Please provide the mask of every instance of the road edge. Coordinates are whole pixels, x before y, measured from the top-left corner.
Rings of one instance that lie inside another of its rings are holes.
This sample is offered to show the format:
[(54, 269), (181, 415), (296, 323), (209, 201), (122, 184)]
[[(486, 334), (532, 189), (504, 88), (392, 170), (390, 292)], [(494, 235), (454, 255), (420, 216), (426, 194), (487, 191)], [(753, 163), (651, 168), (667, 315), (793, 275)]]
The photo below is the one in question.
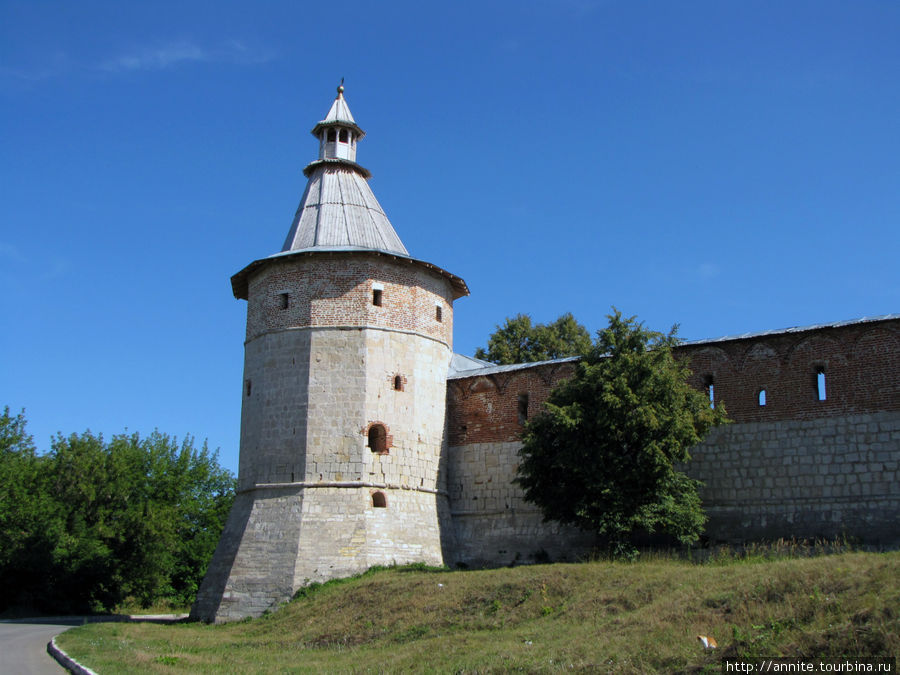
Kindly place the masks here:
[(47, 643), (47, 653), (51, 656), (64, 668), (75, 675), (97, 675), (99, 674), (70, 657), (67, 653), (57, 646), (56, 641), (56, 636)]

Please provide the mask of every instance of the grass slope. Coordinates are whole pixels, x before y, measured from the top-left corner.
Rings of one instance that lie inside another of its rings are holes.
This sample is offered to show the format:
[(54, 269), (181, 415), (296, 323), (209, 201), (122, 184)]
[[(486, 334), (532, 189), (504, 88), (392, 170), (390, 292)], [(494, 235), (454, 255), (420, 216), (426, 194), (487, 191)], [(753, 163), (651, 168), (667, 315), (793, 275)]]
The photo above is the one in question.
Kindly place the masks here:
[[(439, 571), (404, 568), (377, 571), (310, 589), (288, 605), (258, 620), (221, 625), (91, 624), (65, 633), (57, 640), (63, 649), (99, 673), (174, 673), (393, 672), (546, 672), (589, 669), (604, 672), (718, 672), (722, 656), (893, 656), (900, 652), (900, 553), (848, 553), (814, 558), (748, 562), (732, 561), (699, 565), (671, 560), (542, 565), (482, 571)], [(694, 636), (701, 633), (717, 638), (719, 650), (704, 651)]]

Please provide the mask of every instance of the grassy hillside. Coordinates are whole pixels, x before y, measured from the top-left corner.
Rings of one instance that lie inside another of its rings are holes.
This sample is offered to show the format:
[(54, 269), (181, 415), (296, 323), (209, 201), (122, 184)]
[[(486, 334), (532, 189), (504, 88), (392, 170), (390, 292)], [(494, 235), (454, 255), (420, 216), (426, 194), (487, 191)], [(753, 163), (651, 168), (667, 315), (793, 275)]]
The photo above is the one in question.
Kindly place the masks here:
[[(889, 656), (900, 652), (900, 553), (847, 553), (813, 558), (750, 562), (733, 560), (699, 565), (671, 560), (543, 565), (483, 571), (439, 571), (403, 568), (378, 571), (313, 588), (284, 607), (260, 619), (224, 625), (91, 624), (66, 633), (58, 639), (62, 648), (100, 673), (195, 672), (230, 673), (317, 672), (486, 672), (596, 669), (605, 672), (718, 672), (722, 656)], [(695, 635), (714, 635), (720, 649), (704, 652)]]

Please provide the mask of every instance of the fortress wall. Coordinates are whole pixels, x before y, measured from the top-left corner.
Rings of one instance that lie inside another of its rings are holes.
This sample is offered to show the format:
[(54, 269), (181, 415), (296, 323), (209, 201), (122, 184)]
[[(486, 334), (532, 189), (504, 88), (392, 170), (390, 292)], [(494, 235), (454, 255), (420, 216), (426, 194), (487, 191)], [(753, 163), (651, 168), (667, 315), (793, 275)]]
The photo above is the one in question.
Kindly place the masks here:
[(831, 539), (846, 534), (873, 544), (900, 545), (900, 412), (892, 411), (812, 419), (734, 424), (715, 429), (694, 451), (687, 473), (705, 482), (700, 494), (709, 517), (707, 535), (714, 540), (773, 539), (790, 536)]
[[(739, 423), (822, 418), (852, 413), (900, 410), (900, 320), (894, 319), (747, 338), (683, 345), (675, 352), (689, 359), (693, 375), (689, 382), (698, 389), (704, 389), (711, 377), (717, 404), (724, 404), (730, 418)], [(819, 400), (817, 382), (819, 370), (824, 373), (826, 400)], [(758, 393), (766, 390), (765, 406), (760, 405)]]
[[(734, 423), (713, 431), (704, 443), (694, 449), (690, 473), (708, 484), (701, 494), (710, 519), (706, 534), (719, 540), (850, 535), (872, 543), (896, 542), (900, 515), (900, 430), (900, 320), (890, 320), (681, 346), (677, 351), (691, 360), (693, 385), (702, 390), (712, 376), (716, 405), (724, 405)], [(456, 535), (465, 556), (480, 536), (484, 550), (513, 550), (516, 541), (553, 540), (552, 525), (512, 526), (507, 510), (521, 517), (528, 505), (522, 503), (520, 491), (512, 485), (522, 427), (516, 413), (520, 393), (528, 393), (528, 415), (536, 414), (554, 384), (572, 373), (572, 364), (546, 364), (485, 376), (456, 377), (448, 385), (449, 493)], [(825, 371), (826, 399), (818, 399), (817, 370)], [(760, 406), (759, 389), (767, 391), (765, 406)]]
[[(574, 366), (572, 361), (531, 367), (489, 375), (474, 375), (470, 377), (448, 380), (447, 405), (448, 426), (447, 431), (449, 446), (454, 447), (472, 444), (516, 442), (520, 437), (526, 419), (540, 412), (541, 406), (556, 385), (573, 374)], [(527, 395), (527, 409), (524, 416), (520, 415), (521, 395)]]
[(554, 522), (544, 523), (539, 509), (523, 500), (521, 489), (511, 483), (518, 465), (519, 441), (478, 443), (450, 447), (448, 451), (449, 497), (456, 544), (450, 564), (462, 563), (469, 566), (493, 566), (547, 560), (574, 560), (578, 555), (589, 551), (594, 539), (574, 528), (562, 526)]

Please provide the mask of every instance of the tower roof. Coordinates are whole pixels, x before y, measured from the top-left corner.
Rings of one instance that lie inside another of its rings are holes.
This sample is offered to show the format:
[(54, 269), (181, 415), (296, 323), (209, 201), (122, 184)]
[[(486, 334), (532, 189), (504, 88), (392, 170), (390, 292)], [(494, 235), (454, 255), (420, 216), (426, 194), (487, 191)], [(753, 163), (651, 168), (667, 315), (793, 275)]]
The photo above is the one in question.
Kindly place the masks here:
[(366, 134), (356, 123), (343, 96), (344, 87), (342, 83), (338, 88), (338, 94), (324, 119), (317, 123), (311, 132), (314, 136), (318, 136), (322, 128), (338, 125), (354, 128), (358, 134), (357, 139), (361, 138)]
[(344, 97), (342, 83), (325, 119), (317, 123), (312, 132), (320, 141), (319, 157), (303, 169), (308, 181), (281, 252), (253, 262), (231, 277), (234, 297), (247, 299), (249, 275), (275, 259), (316, 254), (374, 254), (416, 265), (448, 280), (456, 298), (468, 295), (469, 291), (464, 280), (434, 265), (411, 257), (374, 195), (367, 181), (371, 174), (356, 162), (356, 144), (365, 135), (355, 122)]
[(320, 121), (311, 132), (320, 139), (319, 159), (309, 164), (304, 171), (309, 180), (281, 251), (340, 250), (369, 250), (404, 255), (409, 254), (368, 185), (369, 172), (355, 162), (356, 144), (365, 134), (356, 124), (343, 95), (343, 86), (339, 86), (337, 96), (324, 120)]

